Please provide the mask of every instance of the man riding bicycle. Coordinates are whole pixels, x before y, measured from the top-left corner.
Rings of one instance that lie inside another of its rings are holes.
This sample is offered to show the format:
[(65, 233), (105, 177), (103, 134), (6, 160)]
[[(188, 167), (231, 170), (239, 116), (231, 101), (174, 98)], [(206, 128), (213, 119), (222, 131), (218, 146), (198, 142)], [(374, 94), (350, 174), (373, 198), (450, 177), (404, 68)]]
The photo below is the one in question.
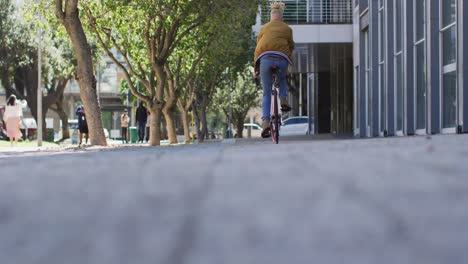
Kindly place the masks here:
[(284, 3), (275, 1), (271, 5), (271, 13), (270, 22), (262, 26), (258, 35), (254, 61), (255, 61), (255, 76), (260, 75), (263, 89), (262, 112), (262, 138), (270, 137), (270, 112), (272, 88), (272, 67), (279, 68), (280, 99), (281, 111), (286, 112), (291, 110), (287, 100), (287, 82), (286, 77), (288, 66), (291, 62), (292, 54), (295, 45), (293, 39), (292, 29), (287, 24), (283, 22), (283, 14), (285, 7)]

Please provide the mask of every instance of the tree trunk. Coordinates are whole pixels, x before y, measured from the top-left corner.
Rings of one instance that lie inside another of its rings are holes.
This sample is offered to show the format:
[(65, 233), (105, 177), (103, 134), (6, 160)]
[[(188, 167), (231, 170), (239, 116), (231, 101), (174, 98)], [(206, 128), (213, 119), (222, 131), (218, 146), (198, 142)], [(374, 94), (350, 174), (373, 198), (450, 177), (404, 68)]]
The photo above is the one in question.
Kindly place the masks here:
[(56, 112), (59, 116), (62, 122), (62, 140), (69, 139), (70, 137), (70, 133), (68, 121), (68, 117), (64, 110), (60, 110)]
[(243, 138), (244, 121), (244, 119), (240, 118), (239, 118), (235, 120), (237, 133), (237, 138)]
[(176, 144), (178, 143), (176, 133), (173, 110), (176, 104), (177, 100), (176, 98), (168, 98), (164, 107), (162, 111), (164, 115), (164, 117), (166, 121), (166, 128), (167, 128), (169, 144)]
[(157, 106), (155, 107), (150, 107), (148, 108), (150, 112), (150, 146), (160, 146), (161, 131), (160, 127), (161, 121), (161, 108)]
[(163, 111), (164, 117), (166, 121), (166, 125), (168, 136), (169, 144), (176, 144), (178, 143), (176, 135), (176, 132), (175, 125), (173, 117), (173, 113), (171, 109), (164, 108)]
[[(47, 109), (46, 111), (42, 111), (42, 138), (43, 140), (46, 139), (46, 131), (47, 127), (46, 123), (46, 119)], [(31, 108), (31, 114), (36, 121), (36, 124), (38, 124), (37, 111), (38, 110), (34, 110), (34, 112)], [(37, 128), (36, 130), (36, 136), (37, 134)]]
[(204, 142), (208, 137), (208, 129), (206, 113), (206, 106), (204, 105), (203, 104), (200, 110), (200, 124), (201, 122), (200, 135), (199, 142)]
[(184, 132), (185, 143), (187, 143), (191, 141), (190, 132), (190, 122), (188, 113), (185, 109), (184, 107), (179, 107), (179, 109), (182, 115), (182, 120)]
[(193, 107), (194, 123), (196, 135), (196, 139), (200, 142), (201, 133), (200, 128), (200, 119), (198, 111), (199, 110), (195, 107)]
[[(93, 71), (92, 53), (82, 26), (77, 5), (79, 1), (66, 1), (66, 11), (63, 13), (58, 15), (59, 20), (64, 25), (73, 45), (76, 55), (77, 61), (76, 78), (80, 87), (80, 96), (84, 106), (90, 135), (91, 144), (96, 145), (106, 146), (107, 144), (103, 128), (100, 105), (98, 101), (96, 86), (96, 80)], [(58, 2), (63, 0), (55, 0)]]
[(63, 103), (64, 99), (63, 93), (59, 98), (56, 103), (57, 109), (56, 113), (58, 114), (62, 122), (62, 140), (70, 138), (70, 131), (68, 121), (68, 117), (64, 109)]
[(57, 109), (54, 109), (54, 110), (59, 116), (62, 122), (62, 140), (69, 139), (70, 137), (70, 133), (68, 121), (68, 117), (66, 113), (63, 108), (63, 105), (61, 104), (57, 104)]

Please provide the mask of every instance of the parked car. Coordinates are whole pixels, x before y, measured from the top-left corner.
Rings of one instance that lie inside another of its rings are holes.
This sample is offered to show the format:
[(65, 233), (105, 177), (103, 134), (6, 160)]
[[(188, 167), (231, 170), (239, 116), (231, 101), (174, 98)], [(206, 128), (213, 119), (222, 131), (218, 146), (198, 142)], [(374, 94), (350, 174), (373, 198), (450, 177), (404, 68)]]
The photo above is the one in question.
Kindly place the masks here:
[(248, 124), (244, 124), (243, 137), (246, 138), (248, 137), (248, 133), (249, 127), (251, 130), (251, 136), (252, 138), (256, 138), (261, 137), (261, 133), (262, 131), (261, 127), (257, 124), (253, 123), (246, 123)]
[[(294, 117), (290, 117), (284, 120), (283, 121), (280, 130), (280, 135), (282, 136), (299, 135), (306, 135), (308, 131), (308, 117), (306, 116), (298, 116)], [(313, 119), (312, 122), (313, 124)]]
[[(244, 124), (243, 132), (242, 134), (243, 138), (248, 138), (248, 133), (249, 127), (251, 130), (251, 136), (252, 138), (256, 138), (261, 137), (261, 133), (262, 131), (261, 127), (257, 124), (253, 123), (248, 123)], [(237, 130), (234, 136), (235, 137), (237, 137)]]

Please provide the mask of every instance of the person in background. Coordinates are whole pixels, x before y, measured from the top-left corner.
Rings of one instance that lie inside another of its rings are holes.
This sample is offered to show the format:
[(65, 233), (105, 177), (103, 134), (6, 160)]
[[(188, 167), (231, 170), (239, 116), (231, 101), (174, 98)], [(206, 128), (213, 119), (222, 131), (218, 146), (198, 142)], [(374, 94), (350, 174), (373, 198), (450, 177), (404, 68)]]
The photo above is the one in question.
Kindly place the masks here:
[(125, 109), (123, 114), (121, 116), (121, 123), (122, 139), (122, 143), (128, 143), (128, 129), (130, 118), (129, 120), (128, 111), (129, 110)]
[(141, 143), (143, 143), (145, 137), (146, 123), (148, 118), (146, 106), (145, 108), (143, 102), (140, 102), (140, 103), (136, 111), (136, 118), (138, 130), (138, 141)]
[(86, 144), (88, 143), (89, 136), (89, 132), (86, 118), (84, 106), (82, 105), (81, 105), (77, 107), (76, 114), (78, 118), (78, 126), (80, 134), (79, 137), (79, 146), (81, 146), (82, 142), (83, 134), (85, 134)]
[(146, 143), (148, 143), (150, 136), (150, 126), (151, 122), (150, 113), (151, 112), (147, 111), (147, 115), (146, 130), (146, 135), (145, 139)]
[(12, 95), (8, 98), (3, 117), (6, 124), (6, 133), (10, 140), (11, 146), (12, 147), (17, 145), (18, 139), (22, 137), (22, 134), (20, 129), (21, 119), (23, 115), (23, 108), (27, 105), (26, 101), (17, 100), (16, 95)]

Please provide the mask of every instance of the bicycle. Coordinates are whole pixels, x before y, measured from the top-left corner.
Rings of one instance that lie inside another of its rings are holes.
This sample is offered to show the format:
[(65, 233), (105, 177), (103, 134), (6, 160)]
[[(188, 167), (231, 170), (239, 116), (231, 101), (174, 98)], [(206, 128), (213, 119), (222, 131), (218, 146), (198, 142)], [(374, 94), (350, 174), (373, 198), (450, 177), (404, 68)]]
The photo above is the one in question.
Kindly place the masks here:
[(281, 117), (279, 113), (278, 112), (278, 104), (279, 82), (279, 74), (280, 68), (276, 66), (272, 66), (271, 71), (272, 69), (272, 75), (273, 83), (272, 90), (271, 111), (270, 128), (270, 132), (272, 139), (275, 144), (279, 144), (279, 134), (281, 123)]

